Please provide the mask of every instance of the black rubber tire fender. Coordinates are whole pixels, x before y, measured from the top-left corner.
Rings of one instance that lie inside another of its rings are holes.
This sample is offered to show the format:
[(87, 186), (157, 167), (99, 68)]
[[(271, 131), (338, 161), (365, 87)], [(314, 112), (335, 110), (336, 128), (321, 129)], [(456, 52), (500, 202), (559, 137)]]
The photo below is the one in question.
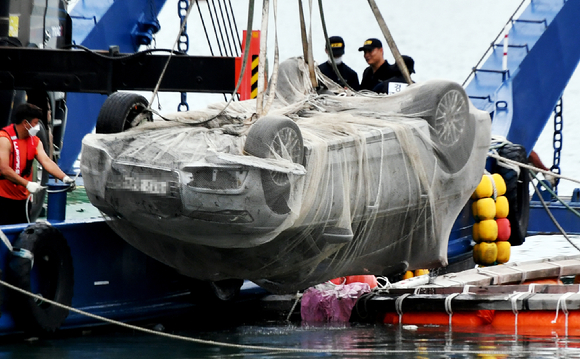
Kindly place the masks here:
[(106, 99), (102, 107), (97, 118), (96, 129), (96, 133), (108, 134), (113, 133), (119, 133), (135, 126), (131, 123), (139, 114), (144, 116), (143, 121), (149, 122), (153, 121), (151, 112), (144, 113), (150, 103), (142, 96), (137, 94), (126, 92), (115, 92)]
[[(511, 228), (511, 233), (509, 241), (512, 246), (518, 246), (524, 243), (527, 233), (529, 218), (530, 201), (529, 184), (529, 171), (524, 168), (520, 168), (520, 172), (518, 176), (515, 170), (496, 165), (495, 172), (501, 175), (506, 183), (506, 197), (509, 203), (509, 211), (508, 218)], [(507, 144), (498, 149), (498, 154), (503, 157), (522, 163), (527, 163), (527, 153), (524, 147), (518, 144)]]
[(464, 89), (457, 83), (448, 81), (422, 85), (412, 102), (403, 106), (402, 110), (404, 114), (421, 116), (430, 124), (430, 136), (440, 160), (440, 167), (446, 172), (452, 174), (462, 169), (467, 163), (471, 155), (475, 134), (475, 120), (469, 112), (469, 99)]
[[(15, 255), (11, 256), (7, 270), (7, 276), (10, 283), (26, 291), (41, 295), (46, 298), (68, 306), (72, 304), (74, 281), (74, 273), (71, 253), (67, 241), (59, 230), (47, 224), (37, 223), (26, 228), (13, 243), (15, 249), (21, 248), (30, 251), (34, 257), (33, 267), (30, 260)], [(27, 333), (40, 335), (54, 332), (59, 328), (68, 316), (69, 311), (45, 302), (40, 302), (29, 296), (18, 292), (12, 292), (9, 304), (16, 325)]]
[[(282, 156), (287, 152), (293, 162), (302, 164), (304, 159), (304, 147), (302, 134), (297, 124), (289, 118), (282, 116), (268, 116), (259, 119), (250, 127), (243, 150), (248, 154), (262, 158), (275, 158), (273, 151)], [(291, 211), (287, 204), (289, 197), (291, 188), (288, 176), (285, 174), (267, 170), (261, 170), (261, 178), (265, 200), (272, 211), (279, 214), (285, 214)]]

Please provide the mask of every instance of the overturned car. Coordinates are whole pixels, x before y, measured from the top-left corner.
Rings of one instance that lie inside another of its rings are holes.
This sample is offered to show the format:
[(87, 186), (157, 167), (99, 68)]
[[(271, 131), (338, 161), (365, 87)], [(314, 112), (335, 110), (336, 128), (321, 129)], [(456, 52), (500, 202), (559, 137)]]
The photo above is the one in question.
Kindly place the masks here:
[(125, 240), (143, 252), (191, 277), (215, 282), (230, 279), (249, 279), (275, 293), (290, 293), (338, 276), (362, 274), (391, 275), (408, 269), (441, 267), (447, 264), (447, 244), (452, 225), (481, 178), (490, 141), (490, 119), (488, 114), (473, 107), (461, 86), (449, 81), (435, 80), (414, 84), (397, 95), (351, 94), (327, 84), (334, 94), (319, 94), (310, 86), (306, 65), (298, 58), (281, 63), (276, 97), (268, 114), (256, 120), (256, 100), (214, 105), (204, 110), (164, 116), (172, 121), (159, 120), (132, 127), (145, 104), (141, 96), (126, 93), (111, 96), (104, 105), (99, 120), (103, 128), (117, 127), (120, 132), (88, 135), (83, 141), (81, 168), (89, 200), (106, 215), (110, 226)]

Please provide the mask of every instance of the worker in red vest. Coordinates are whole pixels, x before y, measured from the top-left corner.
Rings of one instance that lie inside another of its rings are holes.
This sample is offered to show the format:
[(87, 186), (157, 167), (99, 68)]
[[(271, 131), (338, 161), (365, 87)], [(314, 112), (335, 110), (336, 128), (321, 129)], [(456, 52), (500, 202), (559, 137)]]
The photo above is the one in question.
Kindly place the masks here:
[(65, 174), (47, 155), (41, 141), (36, 135), (40, 129), (40, 119), (43, 114), (40, 108), (32, 104), (24, 103), (14, 108), (13, 123), (0, 130), (0, 224), (26, 223), (28, 214), (27, 201), (29, 195), (39, 193), (44, 187), (32, 180), (33, 175), (32, 166), (34, 158), (38, 161), (44, 170), (66, 183), (74, 187), (74, 180)]

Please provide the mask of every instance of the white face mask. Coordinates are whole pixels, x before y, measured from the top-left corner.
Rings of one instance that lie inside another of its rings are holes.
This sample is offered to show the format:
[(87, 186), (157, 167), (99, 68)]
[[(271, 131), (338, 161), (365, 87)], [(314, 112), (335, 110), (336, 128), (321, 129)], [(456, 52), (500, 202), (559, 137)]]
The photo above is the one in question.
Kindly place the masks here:
[[(37, 124), (37, 125), (28, 129), (27, 130), (30, 136), (34, 136), (39, 132), (40, 128), (40, 124)], [(30, 122), (29, 123), (30, 125)]]

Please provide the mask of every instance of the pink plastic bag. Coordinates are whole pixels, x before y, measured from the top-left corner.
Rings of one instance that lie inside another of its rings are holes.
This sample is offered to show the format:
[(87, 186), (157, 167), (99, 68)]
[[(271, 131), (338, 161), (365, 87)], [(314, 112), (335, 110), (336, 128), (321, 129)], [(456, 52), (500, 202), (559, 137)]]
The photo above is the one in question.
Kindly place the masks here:
[(323, 322), (348, 322), (353, 308), (360, 296), (371, 291), (370, 286), (366, 283), (357, 283), (342, 285), (335, 285), (331, 283), (326, 283), (307, 289), (302, 296), (301, 305), (301, 315), (302, 321), (306, 323)]

